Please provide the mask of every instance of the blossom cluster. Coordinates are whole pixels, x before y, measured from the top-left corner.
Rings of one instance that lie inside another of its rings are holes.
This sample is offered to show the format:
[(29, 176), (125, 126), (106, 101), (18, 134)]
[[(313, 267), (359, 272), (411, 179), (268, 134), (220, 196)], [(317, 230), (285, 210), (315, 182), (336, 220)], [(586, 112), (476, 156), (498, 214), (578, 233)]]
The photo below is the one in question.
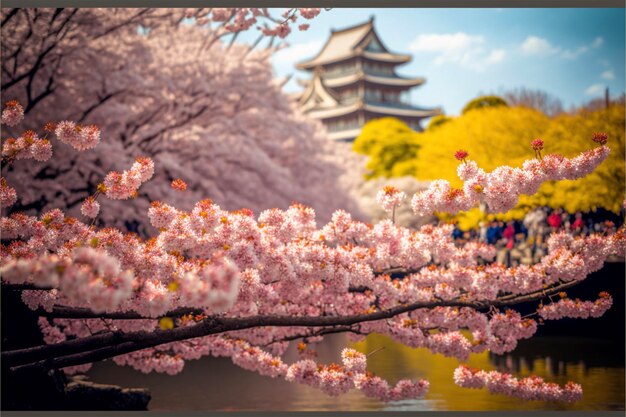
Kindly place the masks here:
[(518, 379), (509, 374), (496, 371), (487, 372), (482, 370), (473, 369), (463, 365), (455, 369), (454, 374), (454, 380), (457, 385), (467, 388), (473, 388), (477, 389), (486, 387), (491, 393), (502, 394), (526, 400), (553, 401), (572, 403), (580, 400), (583, 394), (582, 387), (578, 384), (569, 382), (562, 387), (555, 383), (546, 382), (541, 378), (536, 376), (532, 376), (522, 379)]
[(81, 206), (81, 213), (85, 216), (91, 218), (96, 218), (100, 210), (100, 205), (94, 197), (91, 196), (86, 199)]
[[(273, 28), (263, 28), (262, 33), (266, 36), (277, 36), (280, 38), (285, 38), (291, 31), (289, 24), (291, 22), (296, 22), (297, 18), (296, 10), (304, 19), (312, 19), (320, 13), (321, 9), (317, 8), (300, 8), (296, 9), (288, 10), (283, 13), (284, 21), (275, 25)], [(299, 30), (303, 31), (308, 29), (309, 25), (307, 24), (299, 24)]]
[[(321, 8), (298, 8), (288, 9), (282, 14), (283, 22), (276, 18), (272, 18), (266, 8), (212, 8), (210, 9), (191, 9), (186, 12), (187, 18), (195, 18), (197, 24), (203, 26), (213, 22), (218, 22), (222, 23), (222, 29), (228, 32), (236, 33), (248, 30), (256, 24), (260, 24), (262, 19), (276, 23), (271, 28), (266, 24), (257, 27), (264, 36), (277, 36), (284, 39), (291, 31), (290, 24), (296, 22), (299, 16), (309, 20), (315, 18), (320, 12)], [(305, 30), (308, 28), (308, 24), (301, 24), (298, 29)]]
[(402, 380), (398, 381), (392, 388), (387, 381), (365, 370), (366, 365), (365, 355), (351, 349), (345, 349), (342, 353), (343, 365), (334, 364), (326, 365), (318, 365), (313, 360), (307, 359), (301, 360), (289, 366), (285, 380), (306, 384), (320, 389), (330, 395), (340, 395), (354, 388), (360, 390), (364, 395), (386, 401), (396, 401), (406, 399), (422, 398), (429, 390), (429, 383), (423, 379), (418, 381)]
[(543, 140), (539, 138), (535, 138), (531, 143), (532, 150), (539, 151), (543, 150), (544, 144)]
[[(504, 166), (499, 167), (488, 174), (473, 161), (467, 161), (458, 167), (457, 172), (460, 179), (464, 181), (463, 187), (459, 189), (452, 188), (450, 182), (443, 180), (434, 180), (427, 189), (414, 195), (411, 204), (415, 214), (423, 216), (438, 212), (456, 213), (470, 209), (482, 202), (486, 204), (493, 213), (506, 212), (515, 206), (521, 194), (533, 195), (544, 182), (552, 180), (575, 180), (589, 174), (608, 157), (610, 149), (602, 143), (601, 146), (584, 152), (573, 158), (569, 158), (559, 155), (548, 155), (541, 159), (528, 160), (519, 168)], [(534, 141), (532, 147), (539, 147), (544, 145)], [(462, 159), (468, 155), (465, 151)]]
[(420, 380), (415, 382), (408, 380), (399, 380), (394, 387), (383, 379), (367, 371), (365, 355), (352, 349), (345, 349), (342, 353), (342, 364), (319, 364), (310, 359), (301, 359), (291, 364), (285, 363), (281, 358), (242, 339), (225, 336), (209, 336), (178, 343), (170, 343), (157, 347), (115, 357), (114, 361), (120, 365), (128, 365), (144, 373), (155, 371), (173, 374), (181, 372), (185, 360), (196, 359), (205, 355), (211, 355), (217, 357), (229, 357), (234, 364), (244, 369), (274, 378), (283, 378), (289, 382), (300, 383), (317, 388), (329, 395), (336, 396), (357, 388), (367, 396), (386, 401), (421, 398), (427, 393), (429, 386), (428, 381)]
[(5, 178), (0, 177), (0, 206), (4, 207), (8, 207), (14, 204), (17, 200), (17, 194), (14, 188), (10, 187), (7, 182)]
[(176, 179), (172, 181), (171, 186), (174, 189), (181, 192), (186, 190), (187, 188), (187, 184), (181, 179)]
[(27, 261), (23, 259), (11, 259), (4, 263), (0, 269), (4, 280), (9, 283), (24, 283), (24, 276), (29, 277), (29, 282), (39, 287), (58, 287), (59, 292), (69, 299), (80, 300), (96, 313), (107, 311), (113, 311), (120, 307), (123, 302), (129, 299), (133, 290), (134, 276), (131, 270), (122, 270), (118, 259), (109, 255), (105, 252), (86, 247), (80, 247), (73, 250), (71, 254), (71, 262), (56, 255), (44, 255), (39, 257), (34, 261)]
[(71, 121), (63, 121), (56, 124), (55, 134), (60, 141), (67, 144), (80, 151), (83, 151), (94, 148), (100, 141), (100, 129), (94, 125), (84, 126), (78, 125)]
[(346, 371), (351, 372), (364, 373), (366, 370), (366, 357), (364, 354), (353, 349), (345, 348), (341, 353), (342, 361), (346, 369)]
[(212, 308), (216, 309), (220, 311), (226, 310), (232, 306), (237, 298), (239, 287), (239, 270), (235, 264), (227, 259), (222, 259), (218, 258), (198, 272), (189, 272), (179, 279), (180, 291), (180, 299), (182, 305), (203, 307), (207, 309)]
[(454, 156), (455, 156), (456, 159), (460, 161), (465, 161), (469, 154), (466, 150), (461, 149), (457, 151), (456, 151)]
[(14, 159), (33, 159), (39, 162), (44, 162), (48, 160), (52, 157), (52, 146), (48, 139), (38, 137), (38, 135), (33, 131), (30, 130), (25, 132), (18, 138), (10, 138), (5, 141), (2, 148), (2, 156), (9, 160)]
[(154, 163), (150, 158), (138, 157), (129, 170), (120, 173), (115, 171), (108, 173), (103, 182), (105, 187), (104, 192), (107, 197), (113, 199), (127, 199), (135, 195), (141, 184), (149, 180), (154, 175)]
[(387, 212), (392, 212), (394, 208), (398, 207), (406, 197), (405, 193), (392, 186), (387, 186), (378, 192), (376, 196), (377, 203)]
[(16, 100), (12, 100), (6, 103), (1, 115), (1, 124), (5, 124), (9, 126), (15, 126), (21, 122), (24, 117), (24, 109)]
[(594, 318), (602, 316), (612, 305), (612, 298), (608, 293), (602, 292), (597, 300), (593, 302), (589, 301), (582, 301), (578, 299), (573, 300), (566, 298), (550, 304), (542, 306), (537, 310), (538, 314), (543, 318), (547, 320), (556, 320), (564, 318), (587, 318), (592, 317)]

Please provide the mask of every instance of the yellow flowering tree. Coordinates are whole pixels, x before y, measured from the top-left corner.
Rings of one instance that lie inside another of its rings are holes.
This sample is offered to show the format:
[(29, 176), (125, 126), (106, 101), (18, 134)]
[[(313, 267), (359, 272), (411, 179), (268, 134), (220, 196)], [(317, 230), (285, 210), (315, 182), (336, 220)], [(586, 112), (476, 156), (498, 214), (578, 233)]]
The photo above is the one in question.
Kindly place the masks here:
[(419, 135), (403, 122), (395, 118), (388, 117), (375, 120), (365, 125), (361, 133), (353, 145), (353, 151), (370, 156), (366, 166), (369, 171), (366, 177), (373, 178), (382, 176), (387, 177), (414, 176), (413, 165), (418, 153), (419, 145), (417, 139)]
[[(520, 166), (523, 161), (535, 155), (530, 143), (536, 138), (542, 138), (545, 144), (543, 154), (556, 153), (570, 157), (590, 147), (592, 134), (601, 130), (608, 134), (612, 154), (594, 173), (580, 180), (544, 184), (535, 196), (522, 196), (517, 207), (502, 219), (521, 218), (533, 207), (544, 205), (566, 209), (570, 212), (592, 210), (600, 207), (619, 213), (624, 196), (624, 131), (625, 121), (623, 104), (616, 104), (606, 109), (566, 114), (551, 118), (539, 111), (527, 108), (502, 106), (474, 109), (439, 126), (410, 136), (411, 143), (418, 151), (411, 158), (403, 157), (397, 162), (404, 174), (409, 173), (420, 180), (447, 179), (457, 188), (462, 184), (455, 172), (459, 162), (454, 158), (455, 151), (463, 149), (469, 152), (469, 158), (475, 161), (485, 170), (490, 171), (502, 164)], [(387, 155), (395, 155), (393, 148), (408, 139), (395, 137), (391, 131), (378, 136), (380, 143), (370, 138), (369, 152), (362, 152), (371, 156), (368, 166), (374, 176), (396, 176), (394, 164), (387, 160), (384, 166), (379, 165), (376, 150), (383, 146)], [(457, 216), (460, 227), (465, 229), (476, 226), (480, 220), (487, 219), (489, 214), (475, 210)], [(383, 130), (384, 125), (379, 121), (372, 121), (364, 129), (364, 133)], [(355, 142), (355, 150), (360, 150), (360, 136)]]

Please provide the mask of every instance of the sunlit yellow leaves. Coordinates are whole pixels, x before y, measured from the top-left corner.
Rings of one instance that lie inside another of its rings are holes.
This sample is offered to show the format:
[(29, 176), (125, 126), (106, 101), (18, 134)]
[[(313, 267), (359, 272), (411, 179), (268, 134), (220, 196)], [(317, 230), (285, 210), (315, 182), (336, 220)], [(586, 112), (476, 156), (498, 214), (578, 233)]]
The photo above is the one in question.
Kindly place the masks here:
[[(392, 176), (412, 175), (421, 180), (445, 179), (451, 182), (452, 187), (459, 188), (462, 184), (456, 172), (459, 163), (453, 156), (458, 149), (468, 150), (471, 159), (488, 172), (501, 165), (520, 166), (527, 159), (536, 157), (530, 142), (540, 137), (544, 143), (542, 154), (558, 153), (570, 157), (598, 145), (592, 141), (593, 133), (601, 131), (607, 133), (611, 154), (595, 172), (577, 181), (547, 182), (534, 197), (522, 195), (518, 205), (508, 213), (496, 217), (504, 220), (521, 218), (533, 207), (544, 205), (564, 209), (570, 212), (594, 210), (601, 207), (619, 213), (624, 196), (624, 130), (625, 126), (624, 105), (614, 104), (608, 109), (567, 114), (551, 118), (536, 110), (519, 107), (489, 107), (470, 111), (424, 132), (410, 134), (399, 128), (400, 121), (387, 118), (371, 122), (366, 126), (354, 145), (355, 150), (371, 156), (367, 166), (371, 171), (371, 176)], [(462, 230), (474, 227), (482, 220), (488, 220), (494, 217), (475, 209), (456, 217)]]
[(373, 121), (365, 125), (360, 134), (356, 139), (353, 145), (353, 151), (371, 156), (366, 166), (369, 171), (368, 177), (384, 176), (389, 177), (396, 176), (415, 175), (412, 166), (414, 160), (417, 156), (419, 146), (417, 138), (418, 134), (401, 121), (394, 118), (381, 118)]
[(159, 321), (159, 326), (161, 330), (170, 330), (174, 328), (174, 320), (170, 317), (162, 317)]

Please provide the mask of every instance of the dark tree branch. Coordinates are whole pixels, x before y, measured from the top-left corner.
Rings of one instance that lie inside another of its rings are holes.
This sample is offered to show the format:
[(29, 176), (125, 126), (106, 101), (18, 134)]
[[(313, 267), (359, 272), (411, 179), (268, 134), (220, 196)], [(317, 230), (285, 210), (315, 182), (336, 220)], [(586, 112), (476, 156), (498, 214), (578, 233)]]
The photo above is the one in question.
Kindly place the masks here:
[(139, 18), (147, 13), (152, 11), (152, 9), (141, 9), (138, 13), (130, 18), (122, 22), (107, 29), (100, 34), (94, 37), (94, 40), (104, 36), (108, 35), (117, 30), (130, 24), (139, 23)]
[[(87, 308), (60, 306), (54, 306), (52, 311), (47, 311), (41, 308), (34, 311), (39, 316), (54, 318), (89, 319), (96, 319), (100, 318), (105, 319), (127, 320), (146, 319), (156, 319), (153, 317), (148, 317), (135, 311), (117, 312), (111, 312), (97, 313)], [(179, 308), (165, 313), (159, 317), (178, 317), (190, 314), (195, 315), (203, 314), (205, 312), (201, 309), (193, 308)]]
[(10, 20), (18, 13), (20, 9), (18, 8), (12, 8), (3, 19), (1, 23), (0, 22), (0, 27), (3, 26)]
[(55, 288), (51, 287), (39, 287), (32, 284), (8, 284), (3, 282), (1, 287), (3, 291), (7, 290), (11, 291), (34, 290), (51, 290)]
[(88, 115), (114, 97), (124, 92), (120, 90), (121, 91), (112, 92), (98, 97), (97, 101), (82, 112), (81, 116), (77, 119), (77, 123), (82, 123), (86, 119)]
[(330, 334), (341, 333), (349, 332), (357, 334), (363, 334), (352, 326), (336, 326), (338, 327), (324, 328), (317, 331), (299, 334), (294, 335), (281, 338), (273, 340), (264, 346), (268, 346), (272, 344), (277, 343), (302, 339)]

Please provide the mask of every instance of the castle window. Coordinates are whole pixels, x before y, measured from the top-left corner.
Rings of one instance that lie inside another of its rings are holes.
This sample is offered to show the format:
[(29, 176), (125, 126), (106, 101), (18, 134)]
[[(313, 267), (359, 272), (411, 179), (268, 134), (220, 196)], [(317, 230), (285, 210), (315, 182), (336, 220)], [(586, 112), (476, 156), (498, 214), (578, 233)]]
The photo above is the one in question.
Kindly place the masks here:
[(384, 52), (384, 49), (380, 43), (376, 38), (373, 38), (367, 45), (365, 49), (365, 50), (375, 52)]

